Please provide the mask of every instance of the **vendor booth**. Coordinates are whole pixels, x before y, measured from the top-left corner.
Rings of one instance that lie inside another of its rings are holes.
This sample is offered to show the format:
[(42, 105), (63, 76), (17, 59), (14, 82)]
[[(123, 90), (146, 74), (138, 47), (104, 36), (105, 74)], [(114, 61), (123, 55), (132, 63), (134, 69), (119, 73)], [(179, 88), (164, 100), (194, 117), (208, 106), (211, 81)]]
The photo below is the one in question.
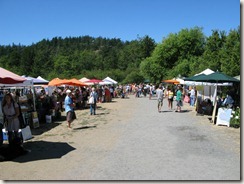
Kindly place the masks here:
[(39, 126), (39, 122), (37, 118), (34, 124), (33, 123), (33, 113), (37, 112), (36, 111), (36, 98), (34, 90), (33, 80), (31, 79), (27, 79), (23, 77), (19, 76), (22, 79), (24, 79), (24, 81), (16, 81), (16, 83), (13, 83), (9, 84), (8, 81), (6, 83), (3, 79), (0, 84), (1, 94), (0, 93), (1, 97), (0, 103), (2, 103), (2, 99), (5, 91), (8, 91), (14, 94), (15, 101), (20, 105), (21, 112), (23, 116), (24, 122), (25, 125), (29, 125), (34, 128), (38, 127)]
[[(185, 81), (191, 81), (198, 82), (196, 83), (203, 85), (201, 86), (206, 86), (210, 85), (214, 87), (213, 100), (213, 109), (211, 121), (212, 122), (214, 123), (218, 108), (217, 105), (217, 96), (218, 86), (226, 86), (234, 84), (232, 83), (240, 82), (238, 79), (231, 77), (217, 71), (208, 75), (202, 74), (197, 75), (199, 76), (195, 76), (188, 78), (186, 78)], [(221, 110), (218, 112), (222, 112)], [(220, 124), (219, 122), (216, 124)], [(187, 82), (186, 83), (187, 85)]]
[[(23, 121), (24, 122), (20, 123), (23, 127), (18, 131), (22, 133), (23, 139), (24, 140), (25, 140), (32, 137), (30, 129), (30, 126), (32, 122), (32, 118), (31, 114), (33, 111), (33, 106), (31, 106), (25, 95), (24, 89), (26, 88), (30, 91), (33, 90), (33, 81), (31, 80), (27, 80), (24, 78), (5, 69), (1, 68), (0, 69), (0, 104), (2, 104), (3, 96), (4, 98), (4, 93), (7, 91), (13, 93), (14, 91), (14, 95), (13, 97), (17, 103), (19, 103), (21, 113), (23, 117)], [(3, 112), (1, 108), (0, 110), (0, 120), (1, 134), (0, 139), (1, 144), (2, 144), (4, 140), (4, 136), (2, 135), (6, 134), (4, 127), (4, 123)], [(31, 94), (29, 98), (34, 98)], [(5, 136), (5, 140), (7, 136)]]

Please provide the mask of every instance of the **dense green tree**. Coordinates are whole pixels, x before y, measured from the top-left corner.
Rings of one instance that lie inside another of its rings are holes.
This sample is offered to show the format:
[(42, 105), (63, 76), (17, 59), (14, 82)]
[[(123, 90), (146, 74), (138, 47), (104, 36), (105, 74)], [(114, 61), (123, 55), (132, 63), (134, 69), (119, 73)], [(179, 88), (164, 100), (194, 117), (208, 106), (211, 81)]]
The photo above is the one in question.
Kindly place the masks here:
[(33, 67), (33, 63), (35, 63), (35, 59), (34, 61), (35, 55), (34, 48), (32, 47), (26, 47), (23, 51), (21, 55), (21, 57), (19, 61), (20, 61), (18, 68), (18, 73), (20, 73), (20, 72), (24, 75), (30, 76), (32, 73)]
[(207, 38), (202, 32), (202, 28), (195, 27), (191, 29), (183, 29), (177, 33), (172, 33), (163, 39), (161, 43), (155, 44), (155, 41), (147, 35), (132, 41), (122, 41), (116, 38), (109, 39), (101, 37), (95, 38), (90, 36), (70, 37), (63, 38), (59, 37), (55, 37), (50, 40), (44, 39), (37, 43), (29, 46), (17, 45), (0, 46), (0, 66), (20, 75), (27, 75), (36, 77), (40, 75), (46, 79), (50, 80), (56, 77), (63, 78), (80, 77), (97, 78), (102, 79), (109, 76), (120, 82), (142, 82), (146, 79), (150, 79), (151, 82), (158, 83), (164, 79), (168, 79), (179, 76), (190, 76), (200, 72), (208, 67), (214, 71), (218, 70), (232, 76), (240, 75), (240, 27), (236, 30), (231, 30), (228, 35), (224, 31), (213, 30), (211, 35)]
[(154, 83), (158, 83), (161, 82), (161, 81), (165, 75), (165, 71), (163, 67), (155, 60), (152, 59), (154, 58), (147, 58), (141, 62), (140, 68), (141, 72), (145, 79), (147, 78), (148, 79), (152, 82)]
[(212, 35), (207, 38), (207, 41), (205, 46), (205, 50), (202, 57), (203, 57), (203, 61), (204, 62), (200, 63), (200, 68), (206, 68), (206, 66), (214, 71), (220, 71), (222, 63), (221, 61), (222, 57), (221, 54), (221, 50), (224, 45), (226, 39), (226, 35), (225, 32), (221, 32), (217, 30), (213, 30), (212, 33)]
[(220, 70), (228, 75), (233, 76), (241, 75), (240, 74), (240, 68), (241, 62), (240, 57), (241, 57), (240, 53), (241, 49), (240, 36), (241, 36), (240, 32), (240, 28), (239, 26), (238, 30), (231, 30), (229, 34), (226, 38), (226, 41), (220, 52), (221, 56), (221, 62), (222, 62)]
[(144, 79), (142, 75), (140, 73), (138, 69), (136, 70), (135, 70), (128, 74), (124, 80), (122, 82), (123, 84), (132, 83), (137, 83), (135, 84), (143, 83)]
[[(151, 59), (147, 59), (142, 61), (141, 68), (143, 75), (147, 75), (151, 72), (150, 76), (154, 78), (153, 81), (158, 79), (155, 79), (160, 76), (162, 79), (175, 77), (180, 74), (184, 76), (191, 74), (190, 68), (192, 57), (196, 57), (201, 56), (204, 51), (205, 37), (200, 28), (197, 27), (189, 30), (185, 29), (181, 30), (178, 34), (171, 34), (166, 38), (163, 39), (162, 43), (158, 44), (152, 54)], [(160, 72), (154, 70), (158, 70), (159, 68)], [(161, 76), (159, 74), (161, 71)]]
[(150, 57), (152, 53), (156, 46), (156, 44), (154, 40), (147, 35), (146, 36), (140, 39), (140, 41), (141, 49), (140, 49), (142, 53), (142, 59), (145, 58)]

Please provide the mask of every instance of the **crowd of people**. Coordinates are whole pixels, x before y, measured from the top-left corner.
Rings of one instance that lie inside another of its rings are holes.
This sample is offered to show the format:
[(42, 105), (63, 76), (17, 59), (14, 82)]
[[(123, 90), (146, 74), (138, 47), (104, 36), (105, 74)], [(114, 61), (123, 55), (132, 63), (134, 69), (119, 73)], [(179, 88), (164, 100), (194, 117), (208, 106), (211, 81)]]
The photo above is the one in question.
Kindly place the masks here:
[[(47, 91), (43, 88), (37, 92), (36, 90), (36, 99), (33, 99), (32, 90), (27, 90), (26, 94), (28, 97), (27, 102), (32, 111), (35, 103), (38, 114), (39, 122), (45, 122), (45, 115), (50, 115), (54, 110), (55, 115), (65, 111), (67, 123), (67, 127), (71, 129), (71, 124), (76, 117), (75, 110), (80, 109), (80, 110), (90, 108), (90, 115), (96, 115), (97, 103), (102, 103), (111, 102), (113, 98), (125, 98), (129, 95), (133, 95), (137, 98), (144, 97), (148, 97), (150, 101), (154, 95), (157, 99), (157, 108), (158, 112), (162, 112), (161, 110), (165, 98), (169, 110), (173, 110), (174, 104), (175, 101), (175, 112), (181, 112), (181, 108), (183, 104), (183, 101), (188, 102), (191, 106), (195, 106), (197, 99), (197, 92), (196, 87), (189, 88), (185, 88), (181, 85), (170, 85), (164, 86), (161, 84), (157, 85), (151, 84), (135, 84), (119, 85), (115, 86), (111, 85), (106, 85), (93, 87), (89, 86), (83, 87), (58, 87), (52, 91), (52, 95), (48, 95)], [(20, 94), (18, 90), (12, 93), (6, 92), (2, 101), (2, 110), (8, 122), (6, 128), (9, 132), (7, 133), (12, 137), (18, 137), (19, 123), (18, 117), (19, 113), (19, 109), (18, 98)], [(198, 104), (197, 108), (197, 112), (201, 113), (208, 112), (209, 115), (212, 111), (212, 104), (211, 100), (207, 99)], [(219, 99), (218, 104), (232, 108), (234, 101), (229, 92), (225, 99)]]

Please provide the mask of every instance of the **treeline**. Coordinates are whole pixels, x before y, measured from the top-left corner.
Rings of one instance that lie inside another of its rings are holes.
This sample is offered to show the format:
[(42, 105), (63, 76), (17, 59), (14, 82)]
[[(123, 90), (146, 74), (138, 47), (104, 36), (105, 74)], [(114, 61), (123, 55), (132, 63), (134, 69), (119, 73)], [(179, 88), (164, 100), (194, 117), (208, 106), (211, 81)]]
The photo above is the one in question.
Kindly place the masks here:
[(215, 71), (220, 71), (228, 75), (233, 76), (240, 75), (240, 26), (235, 30), (231, 30), (227, 35), (224, 31), (213, 30), (211, 36), (207, 37), (204, 35), (201, 28), (196, 27), (191, 29), (182, 29), (179, 33), (171, 34), (164, 38), (161, 43), (157, 43), (151, 38), (147, 36), (130, 41), (122, 41), (116, 38), (110, 39), (100, 37), (96, 38), (88, 36), (62, 38), (57, 36), (51, 40), (44, 39), (37, 43), (30, 46), (16, 45), (0, 46), (0, 66), (10, 70), (20, 75), (26, 75), (34, 77), (41, 76), (46, 79), (50, 80), (56, 77), (63, 78), (80, 78), (84, 77), (101, 79), (109, 76), (117, 81), (125, 83), (130, 82), (143, 82), (146, 78), (153, 82), (159, 82), (163, 79), (167, 79), (179, 76), (190, 76), (203, 70), (209, 68)]

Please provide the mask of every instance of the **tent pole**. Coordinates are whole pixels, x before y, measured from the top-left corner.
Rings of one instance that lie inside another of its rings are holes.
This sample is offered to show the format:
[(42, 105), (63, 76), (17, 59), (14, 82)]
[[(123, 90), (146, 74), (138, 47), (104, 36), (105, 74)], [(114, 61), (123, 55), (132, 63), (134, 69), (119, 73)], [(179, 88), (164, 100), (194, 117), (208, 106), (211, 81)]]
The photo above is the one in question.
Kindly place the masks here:
[(32, 90), (33, 100), (33, 104), (34, 108), (33, 106), (34, 113), (36, 110), (36, 104), (35, 91), (34, 86), (32, 84)]
[(213, 108), (212, 118), (211, 122), (214, 123), (215, 123), (215, 119), (217, 107), (217, 88), (218, 86), (216, 82), (216, 86), (214, 94), (214, 110)]

